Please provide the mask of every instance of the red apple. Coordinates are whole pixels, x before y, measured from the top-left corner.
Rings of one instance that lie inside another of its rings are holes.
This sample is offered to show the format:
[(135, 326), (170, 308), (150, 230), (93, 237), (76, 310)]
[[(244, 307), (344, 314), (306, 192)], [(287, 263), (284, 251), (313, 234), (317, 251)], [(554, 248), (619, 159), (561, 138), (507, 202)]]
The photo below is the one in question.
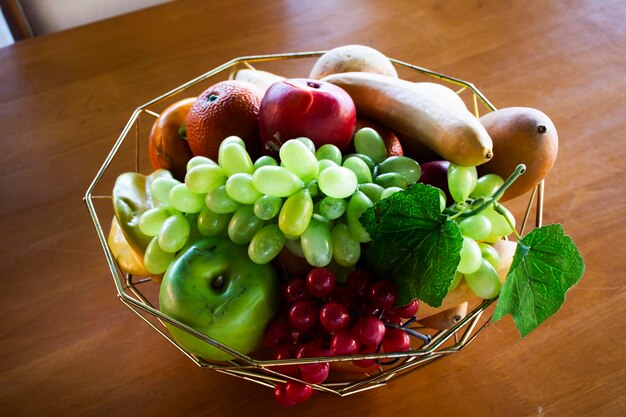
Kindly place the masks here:
[(342, 150), (346, 149), (351, 142), (356, 120), (356, 109), (353, 101), (346, 91), (341, 88), (326, 82), (310, 79), (289, 79), (273, 83), (266, 92), (261, 103), (259, 114), (259, 128), (263, 151), (268, 154), (276, 154), (283, 143), (290, 139), (301, 137), (306, 137), (312, 140), (317, 148), (325, 144), (334, 144)]

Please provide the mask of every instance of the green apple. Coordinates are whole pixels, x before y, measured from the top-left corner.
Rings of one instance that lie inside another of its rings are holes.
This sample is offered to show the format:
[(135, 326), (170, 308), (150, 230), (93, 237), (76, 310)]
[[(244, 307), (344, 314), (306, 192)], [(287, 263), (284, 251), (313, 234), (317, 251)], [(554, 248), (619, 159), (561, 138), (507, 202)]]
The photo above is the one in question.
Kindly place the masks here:
[[(223, 237), (210, 237), (199, 240), (182, 251), (174, 260), (166, 272), (160, 288), (160, 309), (163, 313), (228, 346), (243, 354), (251, 353), (262, 341), (265, 328), (277, 311), (280, 303), (279, 280), (271, 265), (258, 265), (251, 261), (247, 253), (247, 245), (238, 245)], [(176, 342), (185, 349), (197, 356), (209, 361), (224, 361), (234, 358), (230, 354), (210, 344), (171, 324), (166, 323), (168, 330)]]

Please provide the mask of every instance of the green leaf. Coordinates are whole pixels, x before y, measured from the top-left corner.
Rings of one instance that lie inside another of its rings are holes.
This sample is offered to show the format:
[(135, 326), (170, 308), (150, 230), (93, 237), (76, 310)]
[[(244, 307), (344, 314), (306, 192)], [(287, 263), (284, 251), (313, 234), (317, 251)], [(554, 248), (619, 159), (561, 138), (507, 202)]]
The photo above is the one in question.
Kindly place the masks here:
[(454, 277), (460, 258), (462, 239), (460, 231), (456, 223), (441, 213), (439, 192), (436, 188), (422, 184), (415, 184), (405, 190), (380, 201), (366, 211), (360, 219), (372, 239), (366, 253), (367, 262), (378, 277), (390, 279), (398, 286), (398, 305), (408, 304), (415, 297), (434, 307), (440, 306)]
[(493, 318), (495, 322), (510, 312), (522, 337), (528, 334), (549, 317), (558, 311), (565, 300), (565, 293), (582, 277), (585, 268), (583, 259), (571, 238), (565, 235), (561, 225), (557, 224), (537, 228), (524, 237), (519, 243), (510, 269), (499, 296), (498, 304), (494, 312)]

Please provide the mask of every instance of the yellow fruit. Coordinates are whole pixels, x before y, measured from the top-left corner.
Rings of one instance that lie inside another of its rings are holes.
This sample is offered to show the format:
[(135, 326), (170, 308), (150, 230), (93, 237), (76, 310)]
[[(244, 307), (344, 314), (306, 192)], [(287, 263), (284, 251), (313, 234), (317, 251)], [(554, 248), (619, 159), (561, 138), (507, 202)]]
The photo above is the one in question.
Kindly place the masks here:
[(500, 109), (482, 116), (480, 120), (492, 139), (494, 156), (490, 161), (479, 168), (479, 174), (495, 173), (505, 179), (511, 175), (518, 164), (526, 164), (526, 171), (506, 191), (502, 197), (502, 201), (510, 200), (531, 190), (548, 175), (556, 159), (558, 151), (558, 136), (555, 126), (548, 116), (536, 109), (521, 107), (509, 107)]
[(115, 216), (112, 217), (111, 228), (108, 237), (107, 242), (113, 256), (122, 270), (122, 271), (133, 275), (144, 276), (149, 276), (151, 275), (144, 266), (142, 256), (140, 255), (131, 248), (123, 234)]
[(373, 48), (361, 45), (346, 45), (332, 49), (321, 56), (314, 65), (308, 78), (319, 79), (331, 74), (349, 72), (366, 72), (382, 74), (397, 78), (398, 76), (396, 69), (391, 62), (385, 55)]
[(358, 117), (370, 119), (382, 123), (397, 133), (402, 141), (402, 146), (406, 154), (411, 156), (412, 142), (424, 145), (446, 160), (462, 166), (476, 166), (488, 161), (492, 156), (492, 141), (487, 132), (476, 117), (467, 110), (447, 88), (433, 88), (432, 83), (415, 83), (383, 75), (357, 72), (328, 75), (323, 80), (334, 84), (346, 90), (355, 103)]

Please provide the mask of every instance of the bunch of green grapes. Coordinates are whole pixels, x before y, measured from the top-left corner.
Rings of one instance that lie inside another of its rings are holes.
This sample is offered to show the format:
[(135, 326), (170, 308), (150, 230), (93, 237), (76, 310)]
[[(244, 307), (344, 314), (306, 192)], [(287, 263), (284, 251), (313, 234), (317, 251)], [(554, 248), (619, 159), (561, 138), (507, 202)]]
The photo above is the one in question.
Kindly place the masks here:
[(515, 219), (508, 209), (498, 203), (504, 183), (502, 178), (494, 174), (488, 174), (478, 178), (476, 167), (466, 167), (450, 164), (448, 171), (448, 185), (450, 193), (454, 200), (454, 204), (450, 208), (457, 212), (450, 217), (456, 220), (461, 231), (463, 239), (460, 261), (452, 288), (456, 286), (463, 277), (474, 293), (482, 298), (487, 299), (493, 298), (499, 294), (501, 284), (496, 270), (499, 263), (499, 257), (498, 253), (491, 244), (513, 233), (515, 226)]
[(344, 156), (336, 146), (327, 143), (316, 150), (312, 141), (306, 138), (293, 139), (284, 143), (279, 150), (280, 162), (269, 156), (263, 156), (253, 162), (246, 150), (244, 142), (238, 137), (228, 137), (220, 145), (217, 162), (204, 157), (194, 157), (189, 161), (184, 184), (172, 178), (154, 180), (151, 188), (152, 196), (164, 205), (145, 212), (140, 219), (140, 229), (153, 239), (145, 253), (144, 263), (151, 274), (164, 272), (176, 253), (197, 236), (227, 236), (235, 243), (248, 245), (248, 254), (255, 263), (264, 264), (274, 259), (287, 243), (292, 251), (301, 252), (310, 264), (317, 267), (325, 267), (334, 259), (341, 266), (354, 266), (361, 256), (361, 243), (371, 240), (359, 220), (365, 210), (379, 200), (405, 188), (419, 179), (421, 171), (418, 162), (403, 156), (387, 157), (385, 145), (379, 134), (371, 128), (363, 128), (356, 133), (354, 143), (357, 153)]

